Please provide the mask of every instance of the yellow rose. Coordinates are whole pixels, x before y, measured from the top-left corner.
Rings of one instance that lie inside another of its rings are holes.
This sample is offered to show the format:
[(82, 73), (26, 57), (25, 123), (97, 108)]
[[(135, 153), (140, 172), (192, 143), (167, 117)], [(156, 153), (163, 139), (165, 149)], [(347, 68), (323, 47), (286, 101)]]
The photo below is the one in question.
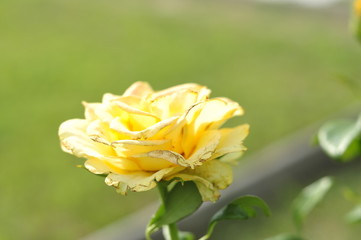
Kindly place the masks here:
[(85, 109), (85, 119), (72, 119), (61, 124), (59, 131), (62, 149), (70, 154), (87, 159), (84, 165), (90, 172), (97, 174), (106, 174), (105, 184), (116, 187), (119, 193), (125, 194), (128, 189), (132, 191), (145, 191), (155, 187), (157, 181), (168, 180), (176, 178), (195, 182), (201, 194), (204, 201), (216, 201), (219, 196), (219, 189), (224, 189), (232, 183), (232, 171), (230, 165), (247, 149), (242, 145), (243, 141), (248, 134), (249, 126), (245, 124), (234, 128), (220, 128), (223, 123), (231, 117), (243, 114), (243, 110), (237, 103), (225, 98), (217, 98), (209, 99), (210, 89), (196, 84), (184, 84), (156, 92), (145, 82), (136, 82), (120, 96), (108, 93), (104, 95), (101, 103), (84, 103)]

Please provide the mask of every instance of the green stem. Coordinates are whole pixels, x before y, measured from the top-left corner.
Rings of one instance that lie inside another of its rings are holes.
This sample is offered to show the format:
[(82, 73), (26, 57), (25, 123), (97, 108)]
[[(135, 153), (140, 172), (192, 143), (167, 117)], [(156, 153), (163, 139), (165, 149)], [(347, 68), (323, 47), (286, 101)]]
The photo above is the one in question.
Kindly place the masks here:
[[(179, 240), (178, 229), (176, 223), (171, 223), (173, 224), (165, 225), (163, 228), (164, 231), (163, 232), (164, 237), (168, 240)], [(165, 201), (166, 203), (167, 188), (168, 184), (165, 182), (158, 182), (157, 185), (162, 202), (162, 203), (166, 208)]]

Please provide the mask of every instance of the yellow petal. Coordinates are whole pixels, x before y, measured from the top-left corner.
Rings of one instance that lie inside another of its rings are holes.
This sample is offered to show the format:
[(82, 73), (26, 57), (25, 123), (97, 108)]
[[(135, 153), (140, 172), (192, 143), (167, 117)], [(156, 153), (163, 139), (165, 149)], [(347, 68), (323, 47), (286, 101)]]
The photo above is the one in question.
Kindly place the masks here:
[(105, 93), (103, 96), (102, 100), (102, 104), (107, 104), (113, 101), (114, 101), (118, 100), (122, 98), (123, 97), (119, 95), (115, 95), (110, 93)]
[(134, 155), (162, 149), (165, 150), (169, 149), (171, 147), (170, 142), (169, 140), (119, 140), (111, 143), (111, 145), (115, 150), (116, 151), (118, 156), (132, 156)]
[(153, 91), (150, 85), (146, 82), (136, 82), (130, 86), (124, 93), (123, 96), (142, 96), (140, 97), (146, 96), (152, 93), (153, 93)]
[(102, 159), (102, 162), (106, 164), (112, 171), (110, 172), (117, 173), (125, 173), (135, 171), (143, 170), (141, 166), (135, 161), (133, 159), (122, 157), (115, 157), (111, 159), (107, 158), (108, 159)]
[(203, 201), (210, 201), (215, 202), (220, 196), (219, 190), (215, 188), (212, 183), (204, 178), (201, 177), (196, 175), (184, 173), (180, 172), (180, 173), (170, 176), (165, 180), (171, 180), (177, 178), (182, 180), (183, 181), (192, 181), (197, 185), (198, 191), (200, 192)]
[(175, 116), (182, 114), (187, 111), (190, 107), (198, 102), (206, 100), (210, 94), (210, 90), (203, 86), (195, 84), (185, 84), (154, 93), (149, 99), (150, 107), (151, 111), (163, 119), (170, 117)]
[[(185, 151), (187, 151), (190, 149), (194, 142), (197, 142), (204, 133), (206, 131), (219, 128), (226, 120), (234, 116), (242, 114), (243, 110), (237, 103), (227, 99), (223, 98), (216, 98), (203, 102), (199, 103), (191, 107), (188, 112), (186, 118), (187, 122), (183, 130), (184, 134), (183, 139), (183, 144)], [(188, 151), (185, 155), (189, 154)]]
[(136, 191), (136, 192), (149, 190), (155, 187), (157, 182), (161, 181), (166, 175), (173, 174), (182, 170), (183, 168), (173, 167), (171, 168), (167, 168), (153, 173), (142, 171), (135, 172), (127, 174), (114, 174), (112, 173), (108, 175), (105, 181), (107, 185), (116, 187), (116, 188), (120, 189), (120, 193), (125, 193), (128, 188), (132, 191)]
[(125, 111), (131, 114), (133, 114), (147, 116), (151, 117), (157, 120), (160, 120), (157, 116), (148, 112), (146, 112), (137, 108), (120, 101), (115, 101), (114, 104), (115, 104), (120, 108)]
[(219, 142), (220, 137), (220, 133), (216, 131), (209, 131), (203, 135), (199, 142), (197, 143), (194, 142), (194, 147), (192, 151), (192, 155), (188, 158), (186, 158), (182, 155), (176, 152), (167, 150), (158, 150), (150, 151), (138, 157), (147, 157), (159, 159), (163, 159), (167, 161), (180, 166), (194, 168), (197, 166), (201, 165), (206, 161), (211, 158), (216, 149)]
[(152, 112), (163, 119), (165, 119), (174, 116), (178, 116), (186, 111), (194, 104), (197, 102), (198, 96), (197, 92), (187, 89), (186, 90), (175, 92), (169, 95), (163, 95), (153, 99), (150, 103), (150, 108)]
[(126, 171), (134, 171), (142, 169), (135, 162), (125, 158), (121, 158), (117, 157), (115, 152), (113, 148), (103, 143), (99, 143), (92, 140), (85, 132), (88, 125), (86, 120), (73, 119), (65, 122), (60, 126), (59, 130), (59, 134), (61, 141), (61, 145), (63, 150), (78, 157), (89, 159), (84, 166), (90, 171), (97, 174), (111, 171), (112, 172), (122, 173)]
[(118, 141), (112, 142), (112, 146), (120, 157), (130, 159), (134, 162), (136, 162), (140, 169), (147, 171), (157, 171), (161, 169), (176, 166), (169, 161), (159, 158), (151, 158), (153, 157), (147, 153), (155, 151), (167, 150), (171, 148), (171, 142), (168, 140), (120, 140)]
[(90, 159), (89, 159), (84, 163), (84, 167), (91, 172), (95, 174), (107, 174), (111, 172), (111, 169), (102, 161), (98, 159), (92, 158)]
[(194, 168), (194, 166), (198, 166), (203, 164), (203, 162), (204, 162), (211, 158), (215, 151), (219, 143), (220, 137), (220, 133), (217, 131), (208, 131), (203, 134), (200, 139), (198, 143), (192, 143), (196, 145), (194, 151), (190, 151), (191, 155), (187, 160), (187, 163), (191, 166), (189, 167)]
[[(194, 138), (192, 140), (192, 136), (194, 136), (194, 132), (190, 132), (195, 129), (193, 128), (189, 128), (189, 126), (187, 126), (187, 122), (196, 117), (200, 110), (201, 109), (196, 107), (203, 104), (203, 102), (200, 102), (193, 105), (184, 113), (180, 116), (175, 124), (164, 134), (164, 138), (172, 140), (173, 150), (175, 152), (184, 154), (184, 148), (187, 148), (187, 144), (190, 145), (187, 149), (193, 149), (193, 147), (197, 142), (198, 140)], [(189, 136), (187, 137), (185, 137), (185, 135), (186, 131)], [(186, 140), (190, 139), (190, 141)], [(195, 111), (193, 110), (196, 109)]]
[(165, 130), (168, 128), (177, 121), (179, 117), (175, 117), (167, 119), (166, 119), (155, 124), (143, 130), (139, 131), (131, 131), (124, 126), (124, 125), (120, 120), (119, 118), (116, 118), (111, 122), (110, 127), (120, 133), (128, 136), (132, 139), (146, 139), (154, 137), (156, 138), (160, 138), (167, 132), (169, 132)]
[(63, 151), (67, 152), (74, 155), (78, 157), (89, 158), (99, 158), (115, 156), (115, 153), (112, 148), (103, 144), (92, 141), (90, 137), (85, 133), (87, 128), (88, 124), (87, 120), (76, 119), (72, 119), (62, 123), (59, 129), (59, 134)]
[(153, 125), (160, 121), (160, 118), (155, 115), (137, 108), (127, 104), (127, 103), (120, 101), (116, 101), (112, 103), (122, 110), (122, 112), (115, 116), (119, 117), (123, 123), (128, 123), (126, 124), (125, 124), (129, 130), (134, 131), (140, 131)]
[(203, 109), (201, 111), (195, 120), (194, 125), (196, 132), (202, 132), (206, 129), (215, 129), (221, 126), (225, 121), (234, 116), (241, 115), (243, 114), (243, 110), (237, 103), (230, 100), (226, 98), (214, 98), (207, 101), (202, 105), (196, 106)]
[(108, 145), (110, 145), (111, 142), (124, 136), (121, 136), (115, 131), (109, 128), (109, 125), (99, 120), (96, 120), (89, 123), (86, 129), (86, 134), (94, 141)]
[(169, 177), (169, 181), (172, 178), (179, 178), (185, 181), (193, 181), (196, 183), (201, 195), (202, 195), (203, 201), (216, 201), (220, 195), (218, 190), (223, 189), (227, 187), (232, 183), (233, 177), (231, 167), (227, 164), (216, 160), (212, 160), (204, 163), (203, 165), (193, 169), (188, 168), (180, 172)]
[(157, 161), (164, 160), (168, 162), (168, 164), (170, 163), (181, 166), (185, 167), (189, 167), (190, 166), (184, 158), (183, 156), (178, 153), (168, 150), (156, 150), (152, 151), (149, 151), (149, 152), (137, 155), (135, 156), (138, 158), (149, 158), (154, 160), (152, 161)]
[(222, 157), (222, 161), (227, 161), (229, 162), (236, 159), (237, 158), (246, 150), (246, 148), (243, 144), (244, 139), (245, 139), (249, 132), (249, 126), (248, 124), (244, 124), (234, 128), (230, 128), (220, 129), (219, 131), (221, 135), (220, 143), (219, 144), (217, 148), (217, 149), (212, 157), (212, 159)]
[(193, 83), (186, 83), (188, 84), (183, 84), (179, 85), (166, 89), (159, 91), (153, 94), (152, 93), (151, 101), (153, 101), (158, 98), (165, 97), (163, 96), (171, 95), (174, 93), (186, 91), (201, 92), (202, 92), (202, 97), (204, 97), (206, 95), (208, 97), (210, 93), (210, 90), (203, 86)]
[(85, 117), (88, 121), (92, 121), (99, 120), (103, 122), (110, 122), (114, 117), (112, 112), (109, 106), (101, 104), (102, 103), (88, 103), (83, 101), (82, 104), (84, 105), (85, 109)]
[(111, 173), (122, 174), (128, 174), (129, 172), (142, 170), (136, 165), (136, 163), (126, 159), (122, 158), (114, 158), (109, 161), (109, 159), (102, 159), (91, 158), (86, 161), (84, 165), (86, 169), (95, 174), (107, 174)]

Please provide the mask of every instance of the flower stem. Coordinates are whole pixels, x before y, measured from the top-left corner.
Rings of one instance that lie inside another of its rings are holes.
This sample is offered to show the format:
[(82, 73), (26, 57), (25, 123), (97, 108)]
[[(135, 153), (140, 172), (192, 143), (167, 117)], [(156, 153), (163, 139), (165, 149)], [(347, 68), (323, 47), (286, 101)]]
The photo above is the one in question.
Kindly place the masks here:
[[(176, 223), (171, 223), (173, 224), (170, 224), (163, 226), (163, 234), (166, 240), (179, 240), (178, 229)], [(158, 182), (157, 185), (159, 193), (161, 198), (162, 204), (166, 207), (165, 205), (167, 193), (168, 193), (167, 188), (168, 184), (165, 182)]]

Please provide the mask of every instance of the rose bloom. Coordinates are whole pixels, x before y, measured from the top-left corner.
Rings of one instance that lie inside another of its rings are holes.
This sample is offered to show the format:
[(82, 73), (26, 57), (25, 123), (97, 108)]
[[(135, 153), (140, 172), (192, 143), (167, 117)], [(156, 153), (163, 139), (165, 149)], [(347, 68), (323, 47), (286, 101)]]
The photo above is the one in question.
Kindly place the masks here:
[(220, 128), (225, 121), (232, 117), (243, 114), (243, 110), (237, 103), (226, 98), (215, 98), (209, 99), (210, 91), (207, 87), (192, 83), (180, 85), (160, 91), (154, 91), (146, 82), (136, 82), (120, 96), (107, 93), (103, 95), (102, 103), (83, 103), (85, 107), (85, 119), (71, 119), (61, 124), (59, 131), (61, 146), (64, 151), (79, 157), (87, 159), (83, 166), (94, 174), (102, 174), (107, 175), (105, 183), (116, 188), (118, 192), (124, 194), (129, 190), (138, 192), (149, 190), (155, 187), (157, 182), (172, 179), (195, 182), (204, 201), (215, 201), (220, 197), (219, 190), (231, 185), (232, 179), (232, 171), (231, 166), (235, 161), (246, 149), (243, 145), (243, 141), (248, 134), (249, 126), (245, 124), (232, 128)]

